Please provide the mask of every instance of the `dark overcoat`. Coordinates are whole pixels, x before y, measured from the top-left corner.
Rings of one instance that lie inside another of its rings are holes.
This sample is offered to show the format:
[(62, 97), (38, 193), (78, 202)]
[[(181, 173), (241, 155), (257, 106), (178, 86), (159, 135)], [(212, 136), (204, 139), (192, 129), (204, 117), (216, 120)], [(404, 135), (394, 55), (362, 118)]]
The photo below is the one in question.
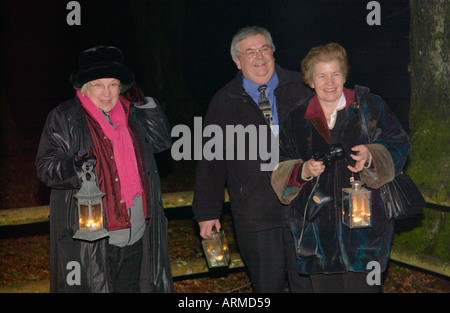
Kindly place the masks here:
[[(309, 257), (298, 256), (299, 271), (304, 274), (359, 272), (370, 272), (372, 268), (369, 262), (374, 261), (378, 262), (380, 271), (384, 271), (387, 265), (394, 227), (394, 221), (387, 218), (380, 195), (379, 187), (392, 179), (402, 171), (410, 146), (408, 137), (394, 114), (379, 96), (369, 93), (368, 88), (358, 86), (355, 89), (354, 98), (347, 102), (347, 108), (338, 114), (344, 114), (336, 121), (335, 140), (331, 141), (327, 125), (322, 118), (305, 117), (311, 99), (306, 100), (298, 107), (292, 110), (286, 118), (280, 133), (280, 151), (283, 161), (272, 176), (272, 182), (281, 202), (290, 202), (290, 224), (297, 250), (316, 255)], [(304, 212), (308, 198), (317, 179), (315, 178), (301, 186), (289, 186), (287, 182), (295, 163), (307, 161), (311, 158), (314, 151), (327, 146), (332, 143), (341, 143), (345, 152), (345, 157), (326, 167), (319, 179), (319, 186), (333, 196), (333, 200), (320, 211), (318, 216), (311, 221), (304, 219)], [(350, 229), (342, 223), (342, 188), (349, 188), (352, 175), (366, 183), (364, 187), (372, 191), (372, 228)], [(353, 174), (346, 166), (356, 163), (350, 156), (351, 148), (365, 143), (373, 157), (374, 170), (365, 169), (360, 174)], [(369, 141), (362, 131), (358, 109), (362, 111), (369, 127)], [(347, 93), (354, 91), (343, 90)]]
[[(50, 112), (43, 130), (36, 159), (37, 176), (46, 185), (51, 188), (50, 207), (50, 292), (113, 292), (108, 261), (106, 253), (107, 238), (91, 242), (72, 239), (78, 228), (78, 210), (75, 195), (81, 186), (81, 181), (76, 173), (73, 156), (82, 149), (89, 151), (92, 141), (84, 110), (77, 96), (59, 105)], [(164, 113), (156, 102), (152, 101), (153, 105), (144, 109), (128, 103), (120, 102), (125, 111), (129, 111), (129, 123), (139, 137), (144, 157), (144, 165), (149, 180), (150, 194), (146, 195), (147, 207), (152, 218), (146, 219), (146, 227), (143, 237), (143, 256), (141, 268), (141, 292), (172, 292), (173, 288), (167, 241), (167, 220), (164, 214), (161, 196), (160, 180), (154, 154), (170, 148), (171, 143), (170, 128)], [(75, 275), (74, 270), (78, 270), (79, 266), (81, 280), (76, 284), (68, 275)]]
[[(214, 125), (219, 126), (223, 134), (223, 159), (208, 160), (204, 158), (198, 161), (196, 171), (193, 204), (192, 208), (197, 221), (203, 221), (221, 218), (224, 199), (224, 191), (226, 187), (230, 196), (230, 203), (235, 227), (247, 231), (259, 231), (282, 227), (288, 227), (287, 217), (287, 207), (279, 201), (270, 184), (270, 177), (269, 172), (261, 170), (261, 165), (269, 162), (261, 158), (259, 146), (256, 157), (250, 157), (250, 149), (257, 150), (250, 142), (250, 138), (246, 136), (246, 143), (227, 137), (227, 127), (239, 126), (246, 129), (254, 127), (257, 140), (266, 140), (269, 151), (274, 139), (270, 131), (261, 135), (260, 127), (269, 126), (260, 109), (244, 89), (242, 83), (243, 75), (240, 70), (235, 78), (219, 90), (210, 102), (203, 126)], [(275, 67), (279, 82), (274, 91), (280, 125), (287, 113), (297, 104), (314, 93), (302, 83), (301, 73), (284, 69), (277, 64)], [(226, 157), (228, 152), (232, 151), (236, 153), (245, 149), (245, 157), (241, 160), (235, 156), (232, 160)]]

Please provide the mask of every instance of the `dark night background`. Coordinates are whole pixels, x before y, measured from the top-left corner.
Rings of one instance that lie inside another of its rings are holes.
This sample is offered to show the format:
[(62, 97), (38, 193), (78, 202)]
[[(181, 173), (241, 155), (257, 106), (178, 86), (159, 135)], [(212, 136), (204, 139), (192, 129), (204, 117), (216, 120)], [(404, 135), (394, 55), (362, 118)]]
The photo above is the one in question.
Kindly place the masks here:
[[(355, 84), (368, 86), (372, 92), (381, 96), (396, 114), (405, 129), (409, 132), (410, 81), (409, 66), (409, 0), (377, 0), (381, 7), (381, 25), (369, 26), (365, 20), (370, 11), (365, 8), (371, 0), (177, 0), (77, 0), (81, 7), (81, 25), (69, 26), (65, 20), (70, 11), (66, 7), (70, 0), (1, 0), (0, 5), (0, 37), (2, 48), (0, 52), (0, 210), (49, 204), (49, 189), (37, 180), (34, 161), (41, 133), (48, 113), (61, 102), (73, 97), (75, 93), (69, 82), (69, 75), (78, 68), (78, 56), (81, 51), (99, 45), (115, 45), (124, 52), (125, 62), (134, 72), (138, 83), (146, 94), (157, 98), (162, 105), (172, 126), (179, 124), (192, 125), (194, 116), (204, 116), (210, 100), (217, 90), (234, 78), (238, 71), (229, 53), (232, 36), (242, 27), (253, 25), (265, 26), (271, 33), (276, 47), (275, 56), (276, 62), (285, 68), (299, 71), (301, 61), (312, 47), (333, 41), (341, 44), (347, 49), (350, 65), (350, 73), (345, 86), (352, 89)], [(39, 230), (44, 236), (18, 241), (1, 240), (3, 252), (0, 267), (10, 262), (28, 281), (36, 259), (41, 261), (43, 269), (32, 273), (41, 279), (48, 279), (48, 223), (40, 223)], [(193, 185), (194, 161), (172, 161), (169, 150), (157, 156), (163, 192), (185, 191)], [(448, 282), (440, 283), (428, 278), (419, 279), (409, 271), (403, 276), (399, 270), (392, 269), (392, 281), (386, 292), (406, 291), (413, 285), (414, 292), (423, 287), (434, 292), (441, 290), (448, 291)], [(192, 228), (178, 225), (169, 229), (173, 237), (171, 255), (174, 259), (196, 254), (198, 238), (179, 231)], [(0, 227), (0, 239), (35, 234), (37, 227), (22, 226)], [(214, 280), (209, 279), (198, 285), (201, 291), (215, 289)], [(27, 251), (27, 258), (21, 256), (16, 250)], [(178, 212), (166, 214), (183, 218)], [(30, 256), (34, 246), (37, 252)], [(11, 281), (18, 277), (11, 275)], [(1, 269), (0, 274), (8, 274)]]
[(66, 0), (2, 0), (2, 85), (7, 106), (17, 129), (36, 148), (48, 112), (61, 102), (74, 96), (74, 92), (69, 83), (69, 75), (78, 68), (78, 53), (95, 45), (113, 45), (121, 48), (125, 56), (125, 63), (133, 69), (136, 79), (146, 94), (156, 97), (163, 105), (172, 126), (180, 123), (189, 125), (195, 116), (203, 116), (209, 101), (216, 91), (235, 76), (237, 69), (230, 56), (229, 49), (232, 36), (242, 27), (255, 24), (265, 27), (271, 32), (276, 47), (275, 58), (277, 63), (288, 69), (299, 70), (301, 60), (312, 47), (332, 41), (340, 43), (347, 49), (351, 70), (345, 87), (352, 89), (355, 83), (366, 86), (386, 100), (407, 131), (410, 94), (408, 66), (409, 60), (409, 5), (407, 0), (394, 0), (378, 1), (381, 6), (381, 26), (369, 26), (365, 20), (370, 11), (365, 0), (327, 1), (292, 0), (288, 1), (205, 1), (183, 0), (148, 1), (102, 0), (78, 1), (81, 7), (81, 26), (69, 26), (65, 20), (69, 12)]

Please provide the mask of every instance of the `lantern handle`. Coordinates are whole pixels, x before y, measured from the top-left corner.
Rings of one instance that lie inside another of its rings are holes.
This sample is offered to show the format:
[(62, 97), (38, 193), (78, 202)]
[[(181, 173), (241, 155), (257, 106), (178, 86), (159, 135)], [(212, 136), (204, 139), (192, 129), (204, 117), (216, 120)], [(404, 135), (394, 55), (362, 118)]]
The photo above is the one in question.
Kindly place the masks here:
[(358, 190), (362, 188), (363, 184), (363, 182), (359, 180), (355, 180), (351, 182), (350, 183), (350, 184), (352, 187), (353, 188), (356, 190)]
[[(89, 162), (84, 162), (82, 166), (83, 173), (82, 174), (82, 180), (85, 181), (95, 181), (95, 174), (91, 171), (93, 170), (93, 166), (89, 164), (87, 163)], [(88, 179), (87, 174), (89, 174), (90, 179)]]

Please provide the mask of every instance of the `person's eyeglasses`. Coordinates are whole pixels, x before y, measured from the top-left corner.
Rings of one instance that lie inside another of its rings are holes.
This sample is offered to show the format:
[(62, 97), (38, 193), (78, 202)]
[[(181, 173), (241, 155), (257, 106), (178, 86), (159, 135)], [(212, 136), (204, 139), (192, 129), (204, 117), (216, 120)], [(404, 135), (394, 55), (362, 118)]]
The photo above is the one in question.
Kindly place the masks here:
[(268, 46), (264, 46), (258, 49), (248, 49), (244, 52), (241, 52), (241, 54), (246, 56), (249, 57), (254, 57), (259, 53), (263, 54), (261, 55), (266, 55), (271, 53), (272, 51), (272, 49)]
[(90, 82), (91, 87), (95, 90), (98, 91), (102, 91), (106, 88), (107, 88), (112, 91), (116, 91), (119, 90), (120, 86), (120, 84), (118, 83), (111, 83), (110, 85), (106, 86), (102, 84), (98, 83), (93, 84), (91, 83)]

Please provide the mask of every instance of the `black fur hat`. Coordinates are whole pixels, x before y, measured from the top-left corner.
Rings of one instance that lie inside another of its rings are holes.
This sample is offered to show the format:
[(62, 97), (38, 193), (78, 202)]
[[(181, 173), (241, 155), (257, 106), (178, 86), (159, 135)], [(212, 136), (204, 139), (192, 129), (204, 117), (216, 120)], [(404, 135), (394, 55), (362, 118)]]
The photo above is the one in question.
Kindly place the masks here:
[(74, 73), (70, 76), (70, 82), (75, 88), (79, 89), (86, 83), (90, 81), (102, 78), (115, 78), (121, 81), (122, 88), (121, 93), (131, 87), (134, 82), (134, 75), (130, 69), (123, 64), (123, 54), (121, 50), (112, 46), (98, 46), (86, 50), (79, 54), (79, 63), (80, 67), (78, 71)]

